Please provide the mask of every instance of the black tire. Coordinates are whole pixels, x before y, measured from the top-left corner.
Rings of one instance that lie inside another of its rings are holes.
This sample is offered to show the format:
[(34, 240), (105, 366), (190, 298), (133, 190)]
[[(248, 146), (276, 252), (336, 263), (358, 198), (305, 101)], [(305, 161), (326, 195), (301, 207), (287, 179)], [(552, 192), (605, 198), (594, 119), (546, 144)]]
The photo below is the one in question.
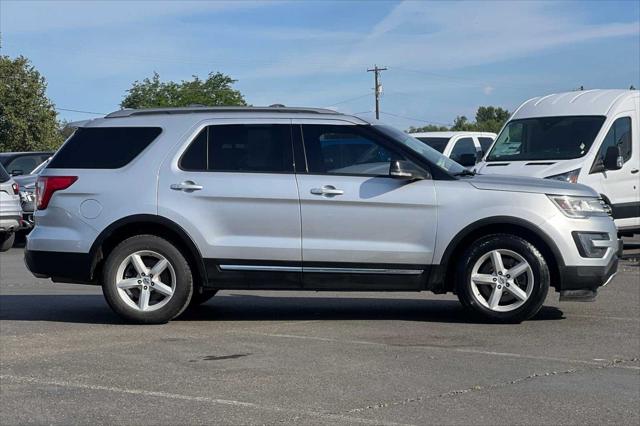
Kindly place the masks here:
[(210, 291), (205, 291), (201, 293), (197, 292), (194, 292), (189, 303), (188, 308), (192, 308), (203, 304), (209, 300), (217, 294), (217, 290)]
[[(524, 321), (534, 316), (541, 308), (546, 298), (550, 284), (550, 275), (547, 263), (542, 255), (534, 245), (522, 238), (511, 234), (494, 234), (479, 239), (472, 243), (464, 252), (456, 269), (456, 289), (458, 298), (463, 305), (475, 313), (493, 321), (511, 323)], [(480, 303), (473, 293), (471, 281), (472, 270), (476, 262), (483, 256), (494, 250), (508, 250), (514, 252), (524, 258), (531, 267), (533, 279), (533, 286), (529, 298), (520, 306), (510, 311), (504, 312), (498, 312)]]
[[(115, 312), (128, 321), (143, 324), (158, 324), (165, 323), (181, 314), (188, 307), (193, 291), (193, 282), (191, 270), (187, 261), (176, 247), (166, 240), (154, 235), (139, 235), (127, 239), (122, 242), (110, 253), (105, 262), (103, 270), (103, 293), (109, 305)], [(165, 305), (156, 310), (144, 312), (131, 307), (119, 296), (116, 284), (116, 277), (119, 266), (129, 256), (136, 252), (145, 250), (155, 252), (165, 257), (172, 266), (175, 273), (175, 285), (172, 296)]]
[(4, 252), (7, 251), (13, 247), (15, 239), (15, 233), (13, 232), (6, 232), (4, 233), (0, 233), (0, 252)]

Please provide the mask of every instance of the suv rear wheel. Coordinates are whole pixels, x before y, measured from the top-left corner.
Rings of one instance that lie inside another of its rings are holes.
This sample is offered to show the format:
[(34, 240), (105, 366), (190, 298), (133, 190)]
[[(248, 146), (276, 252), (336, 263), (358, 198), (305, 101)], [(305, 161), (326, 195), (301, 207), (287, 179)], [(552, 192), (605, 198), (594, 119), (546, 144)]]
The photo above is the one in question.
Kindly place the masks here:
[(519, 237), (508, 234), (493, 234), (475, 241), (464, 253), (456, 274), (457, 295), (464, 306), (492, 320), (507, 322), (518, 322), (531, 318), (539, 311), (546, 298), (550, 282), (549, 270), (544, 258), (534, 245)]
[(193, 292), (192, 274), (187, 261), (176, 247), (162, 238), (152, 235), (142, 235), (129, 238), (120, 243), (109, 255), (105, 263), (102, 289), (106, 300), (114, 311), (129, 321), (149, 324), (164, 323), (181, 314), (188, 305)]

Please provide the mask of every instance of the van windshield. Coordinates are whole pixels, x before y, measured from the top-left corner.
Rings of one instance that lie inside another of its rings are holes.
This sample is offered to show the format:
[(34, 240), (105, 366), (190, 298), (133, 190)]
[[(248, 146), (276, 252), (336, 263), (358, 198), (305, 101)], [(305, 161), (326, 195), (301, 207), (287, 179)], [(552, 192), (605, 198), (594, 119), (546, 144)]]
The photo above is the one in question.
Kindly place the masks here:
[(572, 159), (582, 157), (588, 152), (605, 120), (605, 116), (559, 116), (557, 117), (542, 117), (512, 120), (505, 126), (487, 157), (486, 161), (508, 161), (553, 160)]

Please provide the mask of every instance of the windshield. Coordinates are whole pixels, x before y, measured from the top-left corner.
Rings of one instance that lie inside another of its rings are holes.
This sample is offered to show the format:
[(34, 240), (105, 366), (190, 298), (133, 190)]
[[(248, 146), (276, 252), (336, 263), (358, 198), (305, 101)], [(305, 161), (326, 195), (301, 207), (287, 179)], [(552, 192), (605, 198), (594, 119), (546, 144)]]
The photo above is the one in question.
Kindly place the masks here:
[(588, 151), (605, 120), (605, 116), (560, 116), (558, 117), (544, 117), (513, 120), (508, 123), (502, 131), (486, 159), (488, 161), (552, 160), (572, 159), (584, 156)]
[(0, 183), (2, 183), (7, 182), (10, 178), (10, 176), (6, 171), (1, 163), (0, 164)]
[(416, 137), (416, 139), (425, 143), (434, 149), (441, 153), (443, 153), (448, 142), (449, 142), (450, 138), (442, 137)]
[(459, 164), (422, 142), (412, 136), (390, 126), (382, 125), (374, 125), (374, 128), (378, 129), (387, 136), (404, 145), (419, 155), (443, 170), (454, 175), (467, 172), (465, 168)]
[(38, 174), (44, 169), (51, 159), (51, 157), (44, 161), (34, 169), (32, 170), (30, 174), (34, 175)]

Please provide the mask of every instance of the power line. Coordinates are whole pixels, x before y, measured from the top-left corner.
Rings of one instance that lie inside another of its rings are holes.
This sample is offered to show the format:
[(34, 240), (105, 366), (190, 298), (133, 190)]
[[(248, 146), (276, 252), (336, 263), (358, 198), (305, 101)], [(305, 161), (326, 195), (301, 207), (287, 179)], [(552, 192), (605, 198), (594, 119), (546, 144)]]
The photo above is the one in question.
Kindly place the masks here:
[(381, 111), (381, 113), (387, 115), (396, 117), (411, 121), (416, 121), (423, 122), (429, 124), (433, 124), (445, 126), (450, 126), (451, 124), (450, 123), (446, 123), (431, 121), (400, 115), (398, 114)]
[(379, 114), (380, 112), (379, 107), (380, 97), (382, 90), (382, 86), (379, 80), (379, 75), (381, 71), (387, 70), (387, 68), (380, 68), (375, 64), (373, 69), (367, 69), (367, 72), (374, 72), (374, 76), (375, 88), (374, 86), (375, 94), (375, 105), (376, 119), (379, 120)]
[(99, 115), (103, 116), (109, 114), (107, 113), (96, 112), (90, 111), (77, 110), (73, 109), (61, 108), (55, 107), (56, 110), (61, 111), (72, 112), (88, 114)]
[(368, 93), (352, 98), (329, 104), (329, 106), (333, 106), (349, 102), (366, 97), (370, 95), (370, 93)]

